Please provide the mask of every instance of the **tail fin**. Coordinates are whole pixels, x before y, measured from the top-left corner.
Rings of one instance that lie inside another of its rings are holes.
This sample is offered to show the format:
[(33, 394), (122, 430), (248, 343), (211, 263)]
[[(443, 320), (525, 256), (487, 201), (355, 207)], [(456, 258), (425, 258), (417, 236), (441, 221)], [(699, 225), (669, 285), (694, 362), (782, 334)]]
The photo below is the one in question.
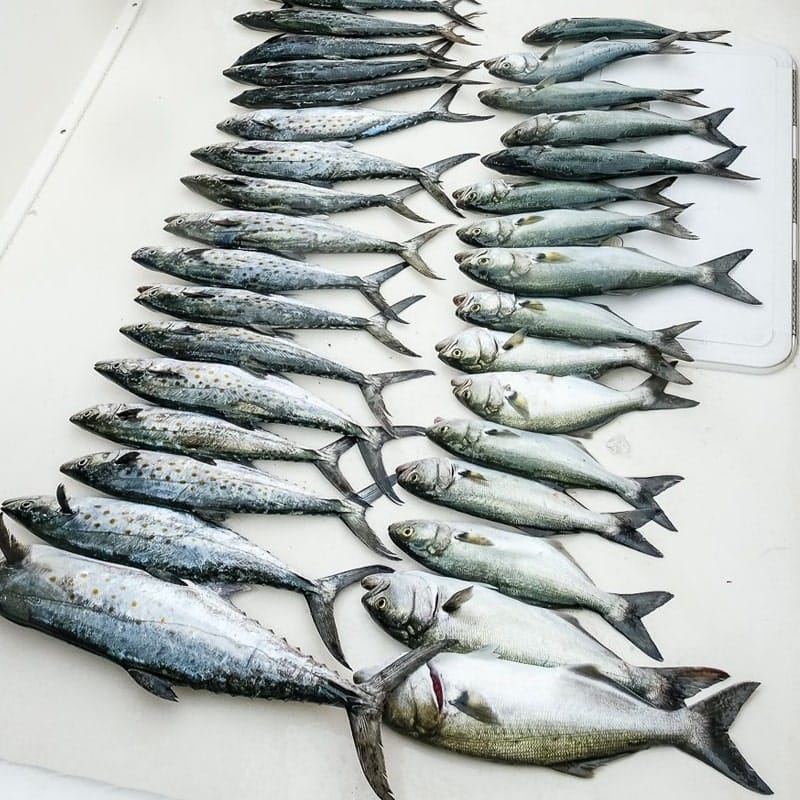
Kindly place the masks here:
[(314, 463), (326, 479), (342, 494), (349, 497), (355, 495), (355, 491), (340, 469), (339, 462), (343, 454), (354, 446), (356, 440), (351, 437), (345, 436), (316, 451), (317, 457)]
[(695, 52), (687, 48), (675, 44), (676, 41), (682, 39), (686, 36), (685, 32), (676, 32), (655, 41), (649, 43), (651, 53), (686, 54), (690, 54)]
[(453, 60), (448, 58), (439, 49), (443, 43), (447, 43), (447, 41), (444, 37), (440, 37), (420, 46), (417, 52), (428, 57), (433, 61), (447, 63)]
[(694, 240), (700, 238), (691, 232), (677, 221), (677, 217), (687, 208), (692, 204), (689, 204), (681, 207), (671, 207), (648, 215), (644, 218), (648, 230), (650, 230), (678, 238)]
[(617, 529), (605, 537), (622, 545), (654, 557), (663, 557), (662, 553), (652, 545), (636, 529), (653, 518), (655, 512), (651, 509), (638, 509), (631, 511), (610, 514), (617, 519)]
[(365, 567), (357, 568), (330, 575), (315, 581), (309, 581), (308, 587), (303, 589), (312, 619), (323, 641), (330, 652), (340, 663), (349, 668), (348, 664), (343, 653), (335, 620), (333, 607), (335, 599), (342, 590), (370, 574), (392, 572), (392, 568), (382, 565), (373, 565)]
[(761, 301), (745, 290), (740, 284), (730, 277), (729, 273), (743, 260), (752, 253), (752, 249), (743, 249), (703, 263), (698, 266), (699, 274), (695, 281), (696, 285), (701, 286), (715, 292), (745, 303), (756, 305), (760, 305)]
[(699, 405), (699, 401), (667, 394), (665, 393), (666, 381), (656, 376), (653, 376), (632, 391), (642, 391), (642, 401), (641, 410), (660, 410), (690, 408)]
[(443, 206), (462, 218), (464, 216), (453, 204), (441, 187), (439, 180), (442, 174), (447, 170), (467, 160), (477, 157), (478, 153), (467, 153), (453, 156), (423, 167), (416, 171), (415, 176), (423, 188)]
[(673, 365), (663, 359), (661, 352), (657, 348), (646, 345), (642, 345), (635, 351), (635, 365), (640, 368), (664, 379), (669, 382), (672, 382), (684, 385), (691, 385), (691, 380), (678, 371)]
[(381, 739), (381, 714), (389, 694), (417, 669), (452, 644), (446, 641), (422, 646), (404, 655), (361, 684), (364, 693), (363, 697), (350, 701), (347, 710), (352, 734), (359, 761), (364, 774), (372, 789), (380, 800), (393, 800), (393, 795), (387, 779)]
[(663, 90), (658, 98), (661, 100), (695, 107), (706, 108), (708, 107), (704, 104), (694, 99), (690, 96), (701, 93), (704, 89), (700, 88), (694, 88), (692, 89), (677, 89)]
[[(478, 46), (478, 43), (472, 42), (468, 40), (461, 35), (455, 32), (455, 28), (461, 23), (454, 21), (437, 29), (440, 36), (451, 42), (456, 43), (473, 46)], [(483, 12), (474, 12), (464, 16), (464, 20), (470, 20), (477, 16), (481, 16)]]
[(426, 115), (428, 119), (437, 121), (454, 122), (467, 122), (487, 120), (493, 118), (493, 115), (484, 116), (476, 115), (459, 114), (450, 111), (449, 106), (459, 90), (461, 84), (456, 84), (449, 89), (431, 106)]
[(390, 305), (382, 295), (380, 291), (382, 284), (392, 277), (398, 274), (408, 266), (407, 262), (403, 262), (367, 275), (362, 278), (357, 290), (389, 319), (400, 322), (401, 320), (392, 309)]
[(393, 484), (397, 481), (395, 476), (389, 477), (382, 460), (381, 451), (385, 444), (395, 438), (403, 438), (411, 436), (424, 436), (426, 429), (414, 426), (401, 426), (388, 431), (381, 427), (369, 427), (363, 429), (364, 436), (358, 439), (358, 447), (367, 468), (374, 479), (377, 486), (384, 495), (397, 504), (403, 504), (394, 491)]
[(685, 741), (676, 746), (714, 768), (741, 786), (761, 794), (772, 794), (773, 792), (748, 763), (728, 735), (728, 731), (742, 707), (760, 684), (753, 682), (735, 685), (693, 705), (686, 712), (689, 718), (689, 723)]
[(420, 191), (421, 186), (416, 184), (389, 194), (378, 195), (379, 202), (405, 218), (418, 222), (425, 223), (430, 223), (431, 221), (421, 216), (405, 204), (405, 199), (410, 196)]
[[(420, 357), (404, 345), (392, 335), (387, 326), (388, 319), (383, 311), (367, 320), (365, 330), (376, 339), (389, 348), (404, 355), (415, 357)], [(389, 307), (393, 319), (398, 320), (399, 314), (423, 298), (423, 295), (414, 295), (398, 302)]]
[(392, 430), (389, 414), (386, 408), (382, 394), (383, 390), (390, 385), (433, 375), (433, 370), (406, 370), (371, 374), (365, 374), (360, 387), (367, 403), (375, 416), (387, 431)]
[(439, 233), (444, 230), (448, 229), (451, 225), (442, 225), (418, 235), (406, 241), (399, 245), (398, 254), (410, 265), (424, 276), (437, 279), (443, 279), (432, 271), (422, 258), (419, 252), (422, 246)]
[(342, 502), (345, 508), (339, 515), (343, 522), (360, 541), (373, 551), (390, 560), (400, 560), (400, 557), (386, 547), (367, 522), (366, 517), (367, 507), (363, 504), (371, 502), (375, 494), (380, 495), (381, 491), (376, 483), (359, 493), (358, 500), (347, 500)]
[(682, 35), (685, 40), (703, 42), (711, 42), (726, 46), (731, 46), (730, 42), (720, 42), (714, 40), (731, 32), (728, 30), (715, 30), (713, 31), (704, 31), (683, 33)]
[(622, 601), (619, 607), (604, 617), (611, 625), (643, 652), (655, 660), (662, 661), (663, 658), (641, 619), (673, 598), (672, 593), (661, 591), (652, 591), (637, 594), (617, 595)]
[(654, 497), (682, 480), (682, 476), (669, 475), (630, 479), (637, 485), (638, 491), (628, 499), (637, 507), (645, 507), (656, 511), (653, 521), (670, 531), (676, 531), (677, 529), (655, 500)]
[(672, 186), (678, 178), (675, 176), (663, 179), (646, 186), (640, 187), (634, 190), (636, 199), (673, 208), (686, 208), (687, 204), (680, 204), (667, 198), (661, 193), (666, 189)]
[(442, 0), (437, 4), (439, 10), (444, 14), (461, 24), (479, 31), (483, 29), (476, 25), (472, 20), (475, 14), (463, 16), (456, 12), (455, 7), (461, 0)]
[(694, 360), (692, 356), (688, 354), (681, 344), (676, 341), (676, 337), (699, 324), (701, 320), (698, 320), (676, 325), (654, 331), (652, 345), (659, 349), (661, 352), (679, 359), (690, 362)]
[(717, 669), (705, 667), (683, 667), (657, 668), (641, 667), (634, 670), (635, 691), (654, 706), (667, 710), (675, 710), (684, 706), (686, 699), (707, 688), (728, 678), (728, 673)]
[(758, 180), (758, 177), (748, 176), (728, 169), (728, 166), (735, 161), (745, 148), (744, 146), (728, 147), (728, 149), (698, 163), (696, 170), (702, 174), (705, 174), (733, 179), (746, 180)]
[(703, 116), (697, 117), (691, 120), (695, 135), (711, 143), (718, 143), (728, 148), (735, 148), (736, 144), (722, 134), (718, 129), (719, 126), (734, 109), (732, 108), (726, 108)]

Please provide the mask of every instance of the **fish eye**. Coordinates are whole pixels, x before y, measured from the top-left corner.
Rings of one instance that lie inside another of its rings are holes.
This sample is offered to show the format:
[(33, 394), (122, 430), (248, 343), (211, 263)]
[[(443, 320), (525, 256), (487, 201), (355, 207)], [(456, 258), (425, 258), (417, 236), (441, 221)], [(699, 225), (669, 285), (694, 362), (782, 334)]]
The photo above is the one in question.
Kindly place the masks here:
[(84, 457), (79, 460), (78, 459), (77, 466), (81, 467), (85, 466), (89, 463), (89, 459), (88, 457)]
[(473, 191), (469, 191), (463, 199), (468, 202), (474, 202), (477, 198), (477, 194)]
[(24, 501), (19, 507), (23, 510), (28, 510), (33, 507), (33, 502), (31, 501)]
[(480, 311), (482, 306), (478, 303), (473, 303), (470, 307), (470, 311), (474, 313), (476, 313)]
[[(459, 348), (454, 348), (451, 352), (451, 356), (457, 359), (461, 357), (462, 355), (462, 350)], [(445, 430), (443, 427), (441, 430)]]
[(380, 597), (375, 600), (374, 606), (376, 610), (380, 611), (384, 610), (387, 606), (388, 602), (385, 597)]
[(469, 401), (471, 398), (471, 392), (468, 388), (462, 392), (462, 395), (463, 399)]
[(470, 234), (473, 236), (477, 236), (481, 235), (481, 229), (478, 227), (473, 227), (475, 228), (471, 229)]
[(402, 539), (403, 538), (411, 538), (414, 532), (414, 528), (409, 526), (409, 527), (404, 528), (401, 532)]
[(441, 433), (446, 434), (449, 430), (449, 426), (445, 425), (444, 425), (439, 428)]
[(478, 259), (478, 264), (482, 266), (486, 266), (490, 263), (490, 259), (488, 257), (484, 256)]
[(412, 472), (408, 477), (408, 482), (411, 483), (417, 483), (419, 479), (419, 476), (417, 472)]

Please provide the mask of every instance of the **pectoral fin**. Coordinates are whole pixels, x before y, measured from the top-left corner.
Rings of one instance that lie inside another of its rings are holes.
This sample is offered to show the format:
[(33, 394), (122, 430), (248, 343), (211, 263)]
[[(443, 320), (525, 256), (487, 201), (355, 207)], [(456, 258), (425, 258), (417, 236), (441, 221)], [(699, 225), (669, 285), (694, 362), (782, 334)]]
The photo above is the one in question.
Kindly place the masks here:
[(456, 699), (451, 701), (452, 705), (464, 714), (485, 724), (494, 725), (499, 724), (499, 721), (486, 700), (476, 692), (472, 691), (464, 691)]
[(502, 348), (505, 352), (524, 343), (525, 338), (525, 334), (524, 330), (519, 330), (513, 334), (503, 343)]
[(442, 606), (443, 610), (449, 613), (454, 613), (472, 597), (473, 591), (473, 587), (469, 586), (454, 593)]
[(545, 219), (539, 215), (530, 214), (518, 217), (514, 224), (518, 227), (535, 224)]
[(541, 301), (535, 300), (524, 300), (520, 301), (520, 305), (525, 308), (529, 310), (536, 311), (544, 311), (544, 305)]
[(535, 259), (537, 262), (556, 263), (567, 263), (573, 260), (556, 251), (549, 251), (547, 252), (541, 252), (537, 254)]
[(499, 437), (508, 437), (519, 438), (519, 434), (510, 429), (496, 428), (492, 428), (484, 431), (486, 435), (490, 436)]
[(468, 469), (458, 470), (458, 476), (471, 480), (479, 482), (486, 482), (487, 480), (485, 476), (481, 473), (477, 471)]
[(460, 541), (466, 543), (479, 546), (494, 546), (494, 543), (488, 538), (480, 534), (472, 532), (465, 532), (463, 533), (457, 534), (455, 538)]
[(545, 61), (552, 57), (556, 52), (561, 44), (560, 42), (556, 42), (543, 53), (539, 58), (539, 62)]
[(169, 682), (158, 676), (136, 669), (127, 669), (128, 673), (135, 682), (143, 688), (157, 697), (161, 699), (177, 703), (178, 699)]
[(530, 417), (530, 408), (526, 398), (515, 390), (511, 390), (508, 387), (505, 398), (509, 405), (522, 415), (526, 417)]

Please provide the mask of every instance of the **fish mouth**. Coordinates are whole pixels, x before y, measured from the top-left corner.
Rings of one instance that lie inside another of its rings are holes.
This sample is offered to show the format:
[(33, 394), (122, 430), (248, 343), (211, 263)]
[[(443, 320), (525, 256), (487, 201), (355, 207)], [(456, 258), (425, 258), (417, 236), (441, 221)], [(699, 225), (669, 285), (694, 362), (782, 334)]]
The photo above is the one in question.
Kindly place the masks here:
[(465, 261), (469, 259), (472, 255), (472, 251), (462, 251), (455, 254), (454, 257), (455, 261), (460, 265)]
[(374, 590), (386, 588), (389, 584), (388, 580), (379, 573), (375, 573), (362, 578), (360, 584), (365, 589), (370, 590), (370, 594), (364, 596), (362, 600), (370, 596), (376, 591)]
[(448, 346), (453, 342), (455, 337), (449, 336), (439, 342), (435, 346), (436, 353), (440, 353), (447, 349)]
[(483, 65), (488, 71), (495, 67), (499, 60), (499, 57), (495, 57), (484, 60)]
[(472, 245), (478, 247), (483, 245), (480, 239), (472, 235), (467, 227), (464, 227), (457, 230), (456, 234), (460, 240), (466, 244)]
[(453, 297), (453, 304), (459, 308), (467, 299), (468, 295), (464, 294), (460, 294)]
[(439, 674), (429, 661), (426, 666), (427, 666), (431, 682), (431, 686), (440, 714), (443, 710), (444, 704), (444, 694), (443, 685)]
[(458, 200), (462, 198), (467, 191), (466, 187), (458, 189), (452, 192), (453, 199)]
[(395, 470), (395, 473), (399, 482), (402, 482), (402, 479), (411, 471), (416, 467), (417, 462), (412, 461), (398, 466)]
[(205, 147), (196, 148), (190, 151), (190, 155), (195, 158), (199, 160), (203, 161), (207, 160), (211, 152), (211, 146), (203, 146)]

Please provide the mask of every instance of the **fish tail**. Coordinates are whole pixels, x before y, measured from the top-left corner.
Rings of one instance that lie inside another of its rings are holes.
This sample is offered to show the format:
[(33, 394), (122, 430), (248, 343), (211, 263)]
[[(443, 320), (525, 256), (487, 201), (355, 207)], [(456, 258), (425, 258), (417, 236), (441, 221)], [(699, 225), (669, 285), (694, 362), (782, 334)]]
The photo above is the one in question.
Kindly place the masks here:
[(730, 42), (720, 42), (715, 40), (718, 38), (729, 33), (729, 30), (715, 30), (711, 31), (687, 32), (682, 34), (682, 38), (688, 41), (707, 42), (712, 42), (716, 44), (727, 46), (731, 46)]
[(683, 707), (687, 698), (728, 678), (728, 673), (718, 669), (706, 667), (673, 667), (665, 668), (638, 667), (633, 670), (634, 690), (654, 706), (667, 710), (675, 710)]
[(462, 85), (457, 83), (445, 92), (428, 110), (426, 116), (431, 120), (449, 122), (467, 122), (487, 120), (493, 118), (493, 115), (476, 115), (460, 114), (450, 111), (449, 106)]
[[(367, 320), (363, 328), (377, 340), (389, 348), (402, 354), (414, 357), (420, 357), (395, 338), (388, 329), (387, 313), (382, 311)], [(389, 307), (390, 316), (393, 320), (402, 322), (398, 315), (423, 298), (423, 295), (414, 295), (398, 302)]]
[(617, 512), (610, 515), (616, 519), (615, 530), (606, 537), (611, 540), (622, 545), (654, 557), (663, 557), (662, 553), (645, 539), (636, 529), (653, 518), (655, 512), (651, 509), (636, 509), (632, 511)]
[(351, 497), (355, 496), (355, 491), (340, 469), (339, 462), (343, 454), (352, 448), (355, 443), (355, 439), (349, 436), (345, 436), (316, 451), (315, 465), (327, 480), (340, 492), (346, 496)]
[[(455, 32), (455, 28), (460, 24), (459, 21), (453, 20), (452, 22), (437, 29), (439, 35), (450, 42), (473, 46), (478, 46), (478, 43), (472, 42), (468, 40), (463, 36)], [(474, 12), (465, 16), (465, 19), (470, 20), (477, 16), (481, 16), (483, 12)]]
[(316, 581), (309, 581), (308, 587), (303, 589), (312, 619), (322, 640), (330, 652), (340, 663), (349, 668), (347, 661), (343, 653), (334, 614), (334, 602), (339, 593), (345, 588), (371, 574), (391, 572), (391, 568), (381, 565), (373, 565), (352, 569), (324, 577)]
[(476, 157), (478, 153), (460, 154), (421, 168), (415, 171), (415, 177), (423, 188), (444, 207), (462, 218), (464, 216), (453, 204), (440, 185), (440, 178), (443, 172), (469, 159)]
[(701, 88), (693, 88), (691, 89), (674, 89), (662, 90), (658, 99), (668, 102), (703, 108), (707, 108), (706, 105), (692, 98), (692, 96), (700, 93), (704, 90)]
[(659, 410), (689, 408), (699, 405), (699, 401), (667, 394), (664, 390), (667, 384), (665, 380), (657, 376), (653, 376), (632, 391), (641, 393), (641, 410)]
[(381, 293), (379, 288), (390, 278), (398, 274), (409, 265), (405, 262), (400, 263), (380, 270), (362, 277), (358, 287), (359, 292), (389, 319), (400, 322), (402, 321), (393, 310), (391, 306)]
[(745, 148), (745, 146), (735, 146), (702, 161), (697, 164), (697, 171), (702, 174), (741, 180), (758, 180), (757, 177), (750, 176), (728, 169), (729, 165), (738, 158)]
[(702, 321), (698, 320), (673, 326), (658, 330), (652, 332), (652, 340), (651, 344), (663, 353), (685, 361), (694, 361), (693, 357), (687, 353), (680, 343), (676, 342), (676, 337), (699, 324)]
[(723, 689), (716, 694), (695, 704), (686, 710), (687, 728), (685, 740), (677, 745), (682, 750), (711, 766), (738, 784), (752, 791), (765, 795), (773, 793), (769, 786), (765, 783), (745, 759), (729, 736), (728, 730), (733, 723), (741, 708), (759, 686), (758, 682), (745, 682)]
[(431, 221), (423, 217), (418, 214), (412, 209), (406, 205), (405, 199), (421, 190), (421, 185), (415, 184), (392, 193), (379, 196), (380, 202), (395, 212), (404, 217), (417, 222), (427, 223)]
[(649, 52), (654, 53), (685, 54), (690, 54), (695, 52), (687, 48), (675, 44), (678, 40), (682, 39), (686, 36), (685, 32), (676, 32), (652, 42), (651, 41)]
[(698, 117), (691, 120), (694, 131), (697, 136), (711, 143), (718, 143), (727, 148), (735, 148), (736, 144), (721, 133), (718, 128), (722, 123), (734, 109), (730, 107), (702, 116)]
[(640, 187), (632, 191), (635, 198), (643, 201), (662, 205), (673, 208), (685, 208), (687, 204), (681, 204), (671, 200), (662, 194), (662, 192), (673, 185), (678, 178), (674, 176), (668, 178), (662, 179), (646, 186)]
[(670, 531), (676, 531), (677, 529), (655, 500), (655, 496), (681, 481), (684, 477), (673, 475), (629, 479), (636, 485), (635, 492), (624, 498), (637, 507), (649, 508), (656, 511), (653, 521)]
[(479, 15), (475, 13), (467, 15), (462, 15), (456, 12), (455, 8), (460, 0), (440, 0), (437, 6), (441, 12), (462, 25), (481, 31), (482, 29), (472, 21), (474, 17)]
[(449, 225), (443, 225), (425, 232), (406, 241), (399, 245), (398, 254), (410, 265), (424, 276), (436, 279), (443, 279), (435, 273), (434, 273), (422, 258), (420, 252), (421, 247), (440, 232), (450, 227)]
[(700, 238), (691, 232), (677, 221), (677, 218), (688, 206), (666, 208), (660, 211), (655, 212), (644, 217), (648, 229), (660, 233), (678, 238), (694, 240)]
[(393, 487), (397, 480), (395, 475), (389, 477), (385, 469), (381, 454), (381, 450), (385, 444), (393, 439), (414, 436), (425, 436), (426, 429), (416, 426), (400, 426), (388, 429), (381, 427), (371, 427), (363, 428), (363, 436), (358, 439), (358, 447), (366, 466), (376, 483), (376, 487), (395, 504), (402, 504)]
[(449, 641), (422, 646), (405, 654), (370, 678), (359, 683), (363, 693), (346, 701), (350, 727), (361, 768), (372, 789), (380, 800), (393, 800), (393, 795), (387, 779), (381, 734), (381, 720), (383, 708), (390, 693), (416, 670), (451, 644)]
[(392, 432), (392, 427), (382, 393), (388, 386), (399, 383), (433, 375), (433, 370), (404, 370), (399, 371), (369, 374), (364, 375), (360, 387), (366, 401), (372, 412), (386, 430)]
[(762, 302), (751, 294), (728, 274), (751, 253), (753, 249), (743, 249), (703, 263), (698, 266), (700, 273), (694, 281), (697, 285), (742, 302), (759, 306)]
[[(362, 543), (375, 552), (384, 557), (391, 560), (400, 560), (400, 557), (386, 547), (366, 520), (367, 507), (361, 504), (364, 500), (364, 492), (358, 494), (362, 502), (346, 501), (346, 509), (341, 512), (340, 517), (343, 522)], [(379, 496), (381, 492), (377, 485), (373, 485)]]
[(663, 591), (652, 591), (635, 594), (621, 594), (617, 596), (620, 601), (612, 611), (603, 617), (611, 625), (643, 652), (655, 660), (662, 661), (662, 656), (642, 621), (642, 617), (646, 616), (673, 598), (671, 593)]
[(691, 380), (684, 375), (668, 362), (664, 360), (662, 354), (657, 348), (646, 345), (643, 345), (635, 350), (633, 364), (641, 369), (663, 378), (667, 381), (685, 385), (691, 385)]

